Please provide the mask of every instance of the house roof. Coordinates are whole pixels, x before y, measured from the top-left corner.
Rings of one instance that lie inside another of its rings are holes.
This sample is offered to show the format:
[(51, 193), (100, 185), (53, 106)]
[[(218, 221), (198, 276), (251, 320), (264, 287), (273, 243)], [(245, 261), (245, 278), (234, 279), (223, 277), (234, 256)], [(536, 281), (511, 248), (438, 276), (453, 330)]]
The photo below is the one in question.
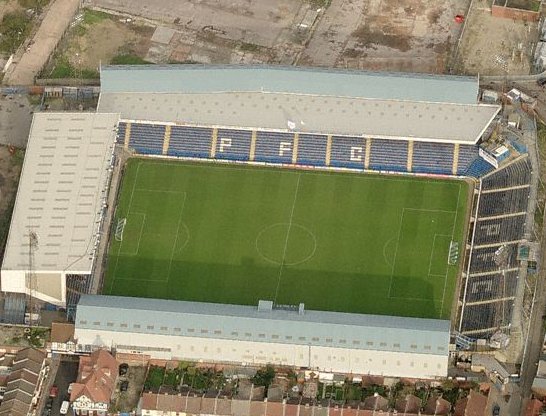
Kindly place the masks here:
[[(36, 272), (54, 271), (75, 272), (87, 272), (91, 270), (93, 249), (98, 230), (96, 222), (99, 217), (104, 196), (102, 192), (107, 186), (107, 171), (112, 157), (115, 135), (114, 129), (119, 118), (118, 114), (74, 113), (55, 113), (45, 112), (34, 114), (25, 156), (3, 262), (2, 270), (24, 270), (28, 269), (29, 229), (36, 233), (38, 249), (33, 252), (33, 267)], [(2, 285), (10, 283), (3, 278)]]
[(74, 333), (75, 327), (73, 323), (68, 323), (52, 322), (51, 333), (50, 338), (51, 342), (64, 343), (70, 341), (74, 341)]
[(408, 394), (402, 398), (396, 401), (395, 407), (398, 412), (411, 413), (416, 413), (420, 410), (421, 404), (421, 399), (414, 395)]
[(427, 401), (424, 409), (424, 413), (428, 414), (439, 415), (448, 415), (451, 409), (451, 405), (448, 401), (444, 399), (439, 396), (431, 396)]
[(388, 400), (380, 395), (379, 394), (375, 394), (375, 395), (365, 398), (363, 402), (363, 408), (367, 410), (376, 410), (387, 411), (388, 409)]
[(110, 353), (105, 350), (100, 349), (95, 351), (88, 357), (82, 356), (80, 359), (80, 363), (77, 382), (74, 383), (70, 398), (71, 402), (75, 401), (80, 397), (85, 396), (90, 399), (93, 403), (109, 403), (111, 397), (114, 390), (118, 369), (118, 365), (116, 360)]
[(487, 403), (487, 397), (479, 393), (477, 393), (471, 390), (468, 396), (457, 401), (455, 405), (454, 416), (484, 416), (486, 411)]
[[(260, 312), (257, 307), (249, 306), (110, 296), (92, 295), (82, 295), (77, 309), (76, 328), (133, 333), (145, 333), (178, 336), (190, 333), (195, 337), (227, 339), (242, 339), (258, 342), (270, 342), (274, 337), (278, 343), (297, 344), (306, 344), (312, 339), (315, 346), (390, 351), (448, 356), (450, 321), (441, 320), (305, 310), (301, 312), (276, 309)], [(134, 329), (133, 323), (139, 323), (140, 329)]]
[(26, 416), (30, 409), (32, 403), (32, 399), (39, 378), (38, 374), (46, 357), (45, 353), (33, 348), (25, 348), (17, 353), (14, 359), (12, 370), (7, 379), (6, 390), (3, 401), (0, 406), (0, 415), (4, 415), (17, 416), (22, 415)]

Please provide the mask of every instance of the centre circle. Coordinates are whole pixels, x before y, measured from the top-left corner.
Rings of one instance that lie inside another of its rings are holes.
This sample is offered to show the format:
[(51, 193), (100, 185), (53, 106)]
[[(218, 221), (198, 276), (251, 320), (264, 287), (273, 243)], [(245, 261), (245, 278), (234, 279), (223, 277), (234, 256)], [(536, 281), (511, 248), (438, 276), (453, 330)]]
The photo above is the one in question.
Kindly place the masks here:
[(260, 231), (256, 239), (256, 249), (259, 255), (268, 262), (279, 265), (284, 264), (284, 265), (293, 266), (306, 262), (314, 256), (316, 249), (316, 238), (312, 232), (307, 228), (296, 223), (277, 223), (266, 227)]

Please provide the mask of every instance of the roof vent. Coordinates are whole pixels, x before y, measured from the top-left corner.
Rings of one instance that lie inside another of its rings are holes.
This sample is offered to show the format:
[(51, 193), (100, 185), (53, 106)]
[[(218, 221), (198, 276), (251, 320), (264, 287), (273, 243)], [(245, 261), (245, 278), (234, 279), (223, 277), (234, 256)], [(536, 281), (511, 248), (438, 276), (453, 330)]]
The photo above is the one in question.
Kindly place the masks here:
[(300, 303), (299, 305), (298, 312), (299, 315), (304, 315), (305, 311), (305, 308), (304, 303)]
[(272, 301), (264, 300), (259, 300), (258, 307), (258, 311), (261, 312), (271, 312), (273, 308), (273, 303)]

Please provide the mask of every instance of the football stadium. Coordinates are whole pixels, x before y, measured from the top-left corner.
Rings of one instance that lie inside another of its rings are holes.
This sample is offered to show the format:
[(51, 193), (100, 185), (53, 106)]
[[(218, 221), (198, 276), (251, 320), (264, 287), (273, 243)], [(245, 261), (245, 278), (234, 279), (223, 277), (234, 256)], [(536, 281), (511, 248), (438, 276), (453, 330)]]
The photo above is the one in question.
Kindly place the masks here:
[[(298, 68), (182, 65), (101, 68), (101, 92), (97, 112), (75, 116), (36, 115), (45, 125), (33, 124), (2, 272), (2, 291), (28, 294), (71, 310), (79, 303), (74, 323), (81, 345), (104, 345), (156, 357), (258, 364), (270, 362), (345, 372), (432, 377), (446, 375), (449, 343), (467, 343), (508, 329), (521, 319), (523, 279), (519, 279), (522, 249), (529, 239), (532, 167), (525, 145), (497, 137), (501, 105), (480, 103), (477, 78)], [(69, 175), (89, 178), (88, 172), (106, 172), (90, 185), (89, 200), (55, 198)], [(45, 174), (54, 192), (41, 202), (31, 193), (51, 162), (33, 154), (34, 141), (49, 149), (49, 141), (58, 147), (53, 160), (56, 175)], [(101, 133), (99, 154), (80, 152), (74, 173), (64, 173), (75, 132), (94, 143)], [(89, 215), (83, 220), (96, 224), (83, 231), (81, 209)], [(52, 232), (50, 221), (64, 223)], [(84, 267), (73, 267), (81, 257)], [(48, 242), (51, 235), (63, 243)]]

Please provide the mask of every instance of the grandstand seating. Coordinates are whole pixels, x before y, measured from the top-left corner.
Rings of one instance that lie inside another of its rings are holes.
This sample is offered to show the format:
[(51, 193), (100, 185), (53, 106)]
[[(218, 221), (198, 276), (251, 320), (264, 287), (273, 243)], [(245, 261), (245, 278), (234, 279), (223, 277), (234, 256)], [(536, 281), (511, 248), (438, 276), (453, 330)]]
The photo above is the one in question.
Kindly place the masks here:
[(91, 287), (92, 279), (90, 275), (81, 275), (69, 274), (66, 278), (66, 282), (67, 296), (66, 303), (67, 307), (76, 306), (80, 298), (81, 294), (89, 294)]
[(379, 139), (373, 139), (372, 141), (370, 159), (370, 168), (375, 170), (392, 171), (407, 171), (408, 149), (408, 142), (404, 141)]
[(167, 152), (168, 156), (207, 158), (210, 157), (210, 153), (212, 132), (211, 128), (192, 127), (184, 126), (174, 126), (171, 128), (170, 141)]
[(482, 304), (468, 305), (465, 310), (465, 317), (462, 328), (463, 333), (466, 331), (477, 331), (489, 329), (489, 331), (472, 334), (476, 338), (482, 336), (487, 337), (496, 329), (509, 323), (511, 319), (513, 304), (513, 300), (508, 300)]
[(250, 156), (250, 151), (252, 136), (252, 132), (248, 130), (218, 129), (216, 147), (215, 157), (219, 159), (223, 159), (248, 161)]
[(527, 207), (530, 188), (528, 187), (488, 193), (482, 193), (480, 200), (479, 210), (478, 217), (501, 215), (526, 211)]
[(478, 146), (470, 145), (460, 145), (459, 148), (458, 164), (457, 169), (457, 175), (464, 175), (467, 171), (472, 163), (479, 157), (479, 150)]
[(366, 148), (365, 143), (365, 139), (361, 137), (333, 136), (332, 141), (330, 165), (335, 167), (339, 167), (363, 169), (364, 168), (365, 154)]
[(510, 217), (493, 219), (488, 220), (478, 221), (474, 241), (476, 245), (489, 244), (493, 244), (499, 242), (512, 241), (521, 239), (523, 229), (525, 224), (526, 216), (524, 215)]
[(129, 146), (139, 153), (144, 154), (153, 154), (158, 155), (162, 154), (162, 150), (165, 132), (165, 126), (157, 124), (131, 123), (131, 129)]
[(529, 184), (531, 179), (531, 166), (528, 156), (521, 159), (494, 173), (483, 179), (482, 184), (482, 189), (489, 189), (502, 188), (522, 185)]
[[(495, 252), (502, 246), (502, 242), (497, 246), (474, 249), (471, 257), (470, 274), (494, 271), (498, 271), (499, 267), (495, 261)], [(507, 253), (507, 263), (504, 267), (508, 268), (515, 267), (517, 264), (517, 244), (510, 244), (505, 246)]]
[(478, 276), (470, 276), (469, 278), (467, 290), (467, 302), (472, 303), (472, 302), (487, 301), (502, 298), (515, 296), (518, 280), (518, 273), (517, 269), (512, 271), (504, 272), (500, 272), (493, 274)]
[(123, 122), (119, 122), (118, 127), (116, 138), (116, 143), (120, 144), (124, 144), (125, 139), (126, 129), (127, 123)]
[(416, 142), (414, 142), (412, 168), (413, 172), (423, 173), (444, 174), (452, 174), (454, 144), (449, 144), (420, 142)]
[(479, 156), (470, 164), (467, 170), (462, 174), (465, 176), (471, 176), (477, 178), (481, 177), (492, 171), (494, 167)]
[(292, 163), (293, 148), (294, 140), (294, 133), (271, 132), (265, 131), (258, 131), (257, 134), (255, 152), (255, 161), (274, 163)]
[(297, 163), (304, 165), (325, 166), (327, 145), (327, 136), (322, 135), (300, 134), (299, 135), (298, 154)]

